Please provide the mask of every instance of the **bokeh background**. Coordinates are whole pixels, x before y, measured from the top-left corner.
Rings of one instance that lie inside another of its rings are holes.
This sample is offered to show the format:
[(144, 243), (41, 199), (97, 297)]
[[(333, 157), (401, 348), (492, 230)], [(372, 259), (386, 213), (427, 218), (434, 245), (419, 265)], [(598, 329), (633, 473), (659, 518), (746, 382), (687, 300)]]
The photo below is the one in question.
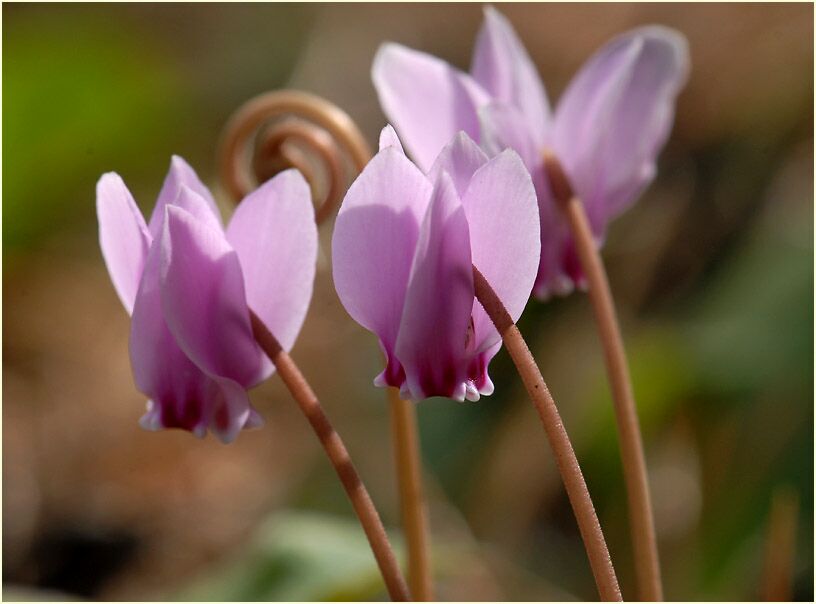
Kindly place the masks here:
[[(466, 69), (481, 16), (480, 5), (192, 5), (3, 5), (3, 598), (310, 600), (384, 598), (382, 583), (346, 499), (313, 434), (277, 378), (251, 393), (268, 424), (263, 430), (244, 433), (231, 447), (176, 431), (149, 434), (136, 426), (145, 402), (133, 385), (127, 351), (129, 323), (108, 279), (97, 243), (93, 188), (101, 172), (117, 170), (145, 211), (150, 211), (173, 152), (188, 158), (230, 211), (214, 169), (220, 130), (233, 110), (259, 92), (291, 86), (323, 95), (347, 110), (373, 143), (384, 121), (368, 73), (378, 44), (389, 39), (428, 51)], [(790, 502), (796, 511), (792, 598), (813, 600), (813, 8), (810, 4), (503, 5), (556, 99), (583, 61), (612, 35), (637, 25), (656, 22), (678, 28), (690, 41), (693, 74), (678, 103), (676, 124), (655, 182), (633, 209), (613, 224), (604, 251), (631, 361), (647, 451), (667, 597), (682, 600), (757, 599), (762, 595), (772, 501)], [(496, 394), (470, 405), (435, 398), (418, 405), (439, 598), (463, 600), (567, 600), (596, 597), (585, 555), (543, 432), (504, 351), (491, 366)], [(586, 475), (626, 596), (633, 597), (633, 573), (620, 461), (602, 360), (586, 295), (544, 302), (530, 301), (521, 324), (557, 400)], [(382, 366), (376, 340), (348, 317), (334, 293), (330, 272), (330, 224), (324, 227), (314, 299), (294, 353), (346, 442), (395, 542), (402, 548), (387, 404), (370, 382)]]

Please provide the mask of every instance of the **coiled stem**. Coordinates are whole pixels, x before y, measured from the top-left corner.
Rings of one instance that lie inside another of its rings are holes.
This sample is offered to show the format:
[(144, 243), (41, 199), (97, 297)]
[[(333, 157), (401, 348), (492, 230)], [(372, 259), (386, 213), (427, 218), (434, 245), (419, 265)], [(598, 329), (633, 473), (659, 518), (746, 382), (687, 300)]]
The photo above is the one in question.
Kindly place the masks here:
[[(219, 154), (219, 168), (221, 181), (236, 204), (259, 183), (288, 168), (298, 168), (312, 186), (315, 197), (323, 199), (315, 212), (318, 225), (333, 214), (342, 198), (349, 178), (361, 171), (371, 157), (371, 150), (362, 134), (352, 119), (343, 110), (326, 100), (303, 91), (283, 90), (266, 93), (248, 101), (233, 114), (226, 125)], [(315, 159), (320, 166), (316, 168)]]

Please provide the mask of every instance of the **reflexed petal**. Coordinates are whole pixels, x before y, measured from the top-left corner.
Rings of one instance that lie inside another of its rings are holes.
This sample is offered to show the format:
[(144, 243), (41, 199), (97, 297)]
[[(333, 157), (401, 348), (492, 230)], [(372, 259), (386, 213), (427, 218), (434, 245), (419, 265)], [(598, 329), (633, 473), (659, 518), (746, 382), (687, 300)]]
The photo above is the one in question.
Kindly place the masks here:
[(181, 348), (199, 368), (213, 378), (229, 378), (245, 388), (258, 383), (263, 372), (262, 354), (252, 335), (241, 267), (237, 255), (227, 241), (223, 233), (198, 220), (189, 212), (172, 204), (166, 208), (167, 216), (161, 240), (161, 303), (167, 325)]
[(186, 186), (206, 201), (206, 207), (220, 227), (222, 223), (219, 210), (209, 190), (201, 181), (193, 169), (186, 161), (179, 156), (175, 155), (171, 159), (171, 165), (160, 192), (149, 223), (149, 229), (153, 238), (158, 239), (161, 234), (165, 206), (169, 204), (176, 204), (182, 186)]
[(234, 441), (241, 429), (253, 429), (263, 425), (263, 419), (251, 405), (245, 390), (236, 383), (226, 379), (215, 381), (201, 374), (201, 382), (188, 391), (192, 394), (180, 406), (172, 398), (158, 404), (153, 400), (147, 400), (147, 412), (140, 420), (140, 424), (144, 429), (152, 431), (175, 428), (189, 430), (195, 437), (204, 438), (208, 428), (224, 443), (228, 444)]
[[(227, 229), (226, 238), (237, 254), (242, 269), (248, 304), (287, 352), (291, 350), (305, 318), (312, 295), (317, 255), (317, 230), (309, 185), (297, 170), (288, 170), (279, 174), (248, 195), (238, 206)], [(270, 363), (264, 375), (272, 371)]]
[(430, 197), (432, 186), (416, 166), (395, 148), (386, 148), (375, 156), (348, 190), (336, 220), (332, 242), (333, 278), (340, 299), (347, 311), (359, 324), (378, 335), (390, 361), (384, 379), (398, 380), (400, 368), (393, 355), (421, 221)]
[(494, 385), (488, 374), (488, 365), (501, 347), (502, 343), (501, 340), (485, 350), (477, 354), (472, 359), (468, 371), (468, 381), (466, 385), (466, 398), (470, 401), (478, 401), (482, 395), (487, 396), (491, 395), (494, 391)]
[[(134, 307), (130, 341), (130, 356), (137, 388), (149, 398), (147, 412), (139, 422), (146, 429), (182, 428), (202, 438), (210, 426), (228, 437), (241, 420), (241, 414), (235, 412), (237, 396), (225, 380), (215, 381), (203, 373), (178, 346), (164, 319), (160, 296), (159, 269), (161, 251), (158, 241), (150, 252)], [(233, 402), (228, 413), (221, 409), (227, 398)], [(231, 423), (223, 420), (225, 416), (231, 418)]]
[(492, 103), (483, 107), (479, 111), (479, 117), (481, 125), (481, 143), (488, 155), (493, 156), (508, 148), (514, 150), (521, 157), (530, 172), (542, 167), (542, 152), (543, 148), (531, 134), (530, 126), (526, 123), (522, 113), (510, 105), (498, 103)]
[(400, 152), (404, 153), (404, 150), (397, 134), (393, 127), (388, 123), (381, 131), (379, 139), (379, 150), (381, 151), (390, 146), (397, 148)]
[(251, 407), (248, 396), (244, 388), (230, 379), (221, 378), (217, 380), (218, 390), (213, 406), (213, 413), (210, 427), (213, 432), (223, 443), (228, 444), (234, 441), (240, 431), (245, 428), (253, 428), (258, 427), (259, 415), (255, 409)]
[(126, 310), (131, 314), (151, 241), (143, 216), (121, 178), (116, 173), (106, 173), (98, 180), (96, 205), (99, 227), (100, 245), (112, 282)]
[(146, 264), (142, 281), (134, 305), (129, 346), (134, 378), (139, 391), (154, 399), (160, 411), (167, 404), (178, 410), (178, 416), (187, 418), (185, 426), (192, 431), (199, 423), (207, 424), (200, 411), (188, 406), (188, 402), (199, 399), (202, 383), (209, 379), (191, 362), (179, 347), (166, 325), (161, 306), (159, 278), (160, 246), (158, 240), (151, 248)]
[(536, 68), (508, 20), (493, 7), (489, 6), (484, 8), (485, 18), (484, 24), (478, 35), (474, 51), (471, 72), (475, 80), (497, 100), (515, 106), (522, 114), (530, 135), (539, 147), (543, 144), (543, 137), (551, 122), (550, 109), (545, 90)]
[(422, 171), (427, 171), (440, 151), (458, 131), (463, 130), (473, 138), (478, 138), (479, 126), (476, 111), (478, 107), (489, 100), (487, 95), (469, 76), (436, 57), (392, 43), (388, 43), (381, 46), (376, 55), (372, 69), (372, 78), (384, 112), (399, 134), (402, 141)]
[(463, 208), (450, 177), (443, 173), (437, 182), (423, 221), (412, 266), (396, 348), (396, 354), (405, 370), (407, 390), (413, 400), (440, 395), (464, 401), (467, 375), (466, 348), (474, 296), (468, 223)]
[[(529, 298), (536, 277), (540, 256), (540, 238), (539, 215), (536, 193), (530, 175), (518, 155), (513, 150), (506, 150), (494, 158), (475, 173), (462, 200), (469, 227), (473, 263), (485, 277), (515, 322), (520, 317)], [(476, 352), (485, 351), (500, 341), (500, 336), (478, 301), (473, 301), (473, 314)]]
[(474, 172), (487, 163), (488, 158), (475, 142), (465, 132), (459, 132), (454, 138), (440, 153), (428, 174), (430, 181), (436, 181), (442, 172), (447, 172), (453, 182), (460, 198), (464, 193)]
[(608, 219), (624, 210), (651, 180), (655, 172), (655, 158), (667, 139), (673, 120), (675, 99), (686, 80), (689, 67), (687, 43), (681, 35), (667, 28), (652, 26), (637, 29), (613, 40), (592, 57), (569, 86), (556, 111), (553, 145), (584, 201), (596, 236), (600, 238)]

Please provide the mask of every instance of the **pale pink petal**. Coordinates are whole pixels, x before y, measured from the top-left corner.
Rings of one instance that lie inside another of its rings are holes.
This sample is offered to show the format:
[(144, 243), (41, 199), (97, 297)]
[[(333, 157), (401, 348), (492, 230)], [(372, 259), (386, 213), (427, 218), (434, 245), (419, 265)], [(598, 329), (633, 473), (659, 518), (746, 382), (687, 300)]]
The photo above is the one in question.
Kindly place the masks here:
[(463, 130), (473, 138), (478, 138), (479, 126), (476, 112), (478, 107), (488, 101), (489, 97), (469, 76), (437, 58), (393, 43), (385, 43), (377, 52), (372, 69), (372, 78), (384, 112), (412, 157), (423, 171), (427, 171), (440, 151), (458, 131)]
[(401, 152), (404, 153), (404, 149), (394, 128), (388, 123), (381, 131), (379, 139), (379, 150), (381, 151), (388, 147), (394, 147)]
[(227, 378), (246, 388), (258, 383), (265, 369), (262, 354), (252, 335), (241, 267), (237, 255), (227, 241), (223, 232), (211, 227), (180, 207), (171, 205), (166, 208), (167, 216), (161, 240), (161, 303), (167, 325), (185, 354), (203, 371), (213, 378)]
[(511, 105), (500, 103), (492, 103), (483, 107), (479, 111), (479, 117), (481, 125), (481, 144), (489, 156), (493, 156), (508, 148), (514, 150), (522, 159), (529, 170), (533, 172), (542, 168), (543, 164), (543, 147), (532, 134), (529, 125), (520, 111)]
[(484, 10), (485, 16), (484, 24), (478, 35), (474, 50), (471, 72), (475, 80), (497, 100), (515, 107), (521, 112), (531, 137), (540, 147), (543, 143), (543, 138), (551, 122), (550, 109), (544, 86), (538, 74), (537, 69), (507, 18), (490, 6), (486, 6)]
[[(473, 263), (485, 277), (515, 322), (521, 316), (534, 284), (540, 259), (540, 239), (539, 214), (536, 193), (529, 173), (518, 155), (513, 150), (505, 150), (476, 171), (462, 200), (469, 227)], [(474, 300), (473, 315), (476, 352), (483, 352), (500, 341), (500, 336), (480, 304)]]
[(435, 161), (427, 176), (432, 181), (436, 181), (443, 172), (448, 172), (460, 197), (464, 194), (475, 171), (487, 163), (488, 158), (475, 142), (465, 132), (459, 132), (450, 143), (445, 146)]
[[(318, 248), (317, 230), (309, 185), (297, 170), (286, 170), (268, 181), (247, 196), (238, 206), (227, 228), (226, 237), (238, 256), (243, 273), (247, 302), (286, 351), (291, 350), (305, 318), (312, 295)], [(270, 364), (264, 372), (265, 378), (271, 370)]]
[(654, 176), (656, 157), (667, 138), (673, 121), (675, 98), (686, 81), (689, 67), (687, 43), (681, 35), (667, 28), (651, 26), (637, 29), (613, 40), (592, 57), (569, 86), (557, 109), (554, 130), (553, 145), (585, 203), (596, 237), (600, 240), (607, 222), (633, 202)]
[(116, 173), (106, 173), (98, 180), (96, 204), (99, 227), (99, 236), (101, 249), (113, 284), (127, 312), (131, 315), (151, 241), (143, 216), (121, 178)]
[(222, 225), (220, 213), (210, 191), (201, 181), (191, 166), (180, 156), (172, 155), (171, 164), (150, 219), (149, 230), (153, 238), (158, 238), (161, 233), (165, 206), (169, 204), (175, 204), (183, 186), (187, 187), (205, 200), (207, 210), (218, 224)]
[(388, 358), (388, 364), (382, 379), (399, 386), (401, 368), (393, 355), (408, 281), (419, 232), (419, 227), (430, 197), (432, 186), (422, 173), (397, 149), (389, 147), (377, 154), (351, 186), (338, 213), (332, 241), (333, 278), (340, 300), (352, 318), (379, 337)]
[(467, 221), (463, 207), (449, 176), (443, 173), (435, 185), (421, 228), (410, 276), (396, 347), (396, 354), (405, 370), (406, 381), (404, 390), (415, 400), (440, 395), (463, 401), (466, 393), (467, 367), (467, 347), (474, 295), (470, 246)]

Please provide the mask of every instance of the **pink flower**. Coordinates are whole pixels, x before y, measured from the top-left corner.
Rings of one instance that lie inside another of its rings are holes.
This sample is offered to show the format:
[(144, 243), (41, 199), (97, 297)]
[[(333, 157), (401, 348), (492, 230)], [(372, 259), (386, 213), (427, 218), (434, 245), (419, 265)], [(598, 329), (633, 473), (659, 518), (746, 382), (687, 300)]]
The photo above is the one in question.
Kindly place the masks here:
[(461, 132), (440, 153), (426, 174), (406, 158), (394, 130), (388, 125), (381, 134), (379, 152), (351, 186), (340, 209), (333, 234), (333, 277), (341, 301), (353, 319), (377, 335), (387, 359), (385, 370), (375, 379), (375, 385), (399, 387), (403, 397), (417, 400), (436, 395), (469, 401), (492, 393), (493, 386), (486, 369), (501, 345), (501, 338), (474, 295), (472, 268), (474, 264), (488, 279), (515, 321), (523, 311), (534, 283), (540, 252), (538, 210), (532, 181), (519, 156), (509, 149), (489, 159), (467, 135)]
[(273, 366), (254, 341), (249, 319), (250, 307), (288, 350), (292, 347), (303, 322), (311, 297), (316, 262), (317, 232), (309, 187), (296, 170), (283, 172), (247, 196), (235, 212), (225, 232), (213, 197), (186, 162), (174, 155), (148, 226), (121, 178), (115, 172), (102, 175), (97, 186), (97, 208), (102, 252), (115, 288), (131, 317), (130, 354), (137, 389), (150, 398), (140, 424), (147, 429), (181, 428), (203, 438), (209, 428), (225, 443), (233, 441), (241, 429), (260, 425), (263, 421), (250, 404), (246, 391), (271, 375)]
[(543, 168), (543, 151), (550, 148), (563, 164), (585, 206), (598, 244), (602, 244), (608, 222), (632, 204), (654, 177), (656, 157), (668, 137), (673, 120), (675, 98), (686, 81), (689, 65), (687, 42), (680, 34), (662, 26), (641, 27), (612, 40), (588, 61), (566, 89), (553, 115), (542, 83), (531, 60), (507, 19), (491, 7), (486, 7), (484, 24), (477, 38), (470, 74), (457, 70), (440, 59), (389, 42), (381, 47), (373, 63), (372, 76), (382, 107), (420, 168), (428, 169), (438, 153), (456, 132), (463, 130), (491, 155), (507, 147), (516, 150), (530, 171), (538, 194), (541, 224), (541, 255), (535, 289), (537, 297), (569, 293), (576, 283), (583, 286), (583, 277), (568, 229), (554, 205)]

